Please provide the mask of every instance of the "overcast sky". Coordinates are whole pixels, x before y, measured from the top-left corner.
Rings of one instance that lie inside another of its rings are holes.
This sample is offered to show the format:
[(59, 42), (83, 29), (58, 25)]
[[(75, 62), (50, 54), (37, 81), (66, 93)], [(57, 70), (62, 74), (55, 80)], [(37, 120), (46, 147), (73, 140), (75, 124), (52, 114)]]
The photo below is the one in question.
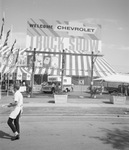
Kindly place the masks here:
[[(85, 22), (101, 24), (102, 26), (102, 52), (104, 55), (104, 57), (116, 71), (125, 73), (129, 73), (129, 0), (0, 0), (1, 4), (0, 5), (1, 18), (4, 11), (5, 17), (5, 33), (11, 28), (13, 29), (12, 36), (11, 40), (17, 39), (16, 47), (25, 47), (25, 41), (27, 26), (27, 19), (32, 18), (36, 19), (38, 18), (58, 20), (75, 21), (85, 21)], [(1, 26), (1, 20), (0, 23)]]

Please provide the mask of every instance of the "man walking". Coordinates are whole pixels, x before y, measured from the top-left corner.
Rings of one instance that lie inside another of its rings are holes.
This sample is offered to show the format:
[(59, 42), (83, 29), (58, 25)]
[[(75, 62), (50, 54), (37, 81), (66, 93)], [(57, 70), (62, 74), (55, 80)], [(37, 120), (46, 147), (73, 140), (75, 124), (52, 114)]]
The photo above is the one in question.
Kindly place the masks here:
[(14, 88), (14, 102), (9, 104), (8, 107), (14, 107), (14, 109), (9, 116), (8, 120), (7, 122), (9, 126), (13, 132), (14, 133), (14, 137), (11, 138), (11, 140), (16, 140), (20, 139), (20, 127), (19, 122), (20, 114), (22, 113), (23, 109), (23, 96), (19, 90), (20, 86), (19, 85), (15, 85)]

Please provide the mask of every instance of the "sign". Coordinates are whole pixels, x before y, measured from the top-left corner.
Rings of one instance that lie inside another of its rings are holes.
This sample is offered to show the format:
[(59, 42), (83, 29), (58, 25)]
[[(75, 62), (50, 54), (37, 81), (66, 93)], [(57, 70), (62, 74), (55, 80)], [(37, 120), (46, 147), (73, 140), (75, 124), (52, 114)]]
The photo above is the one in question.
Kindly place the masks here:
[(97, 51), (95, 52), (101, 51), (101, 26), (97, 24), (90, 24), (74, 21), (75, 22), (67, 21), (54, 20), (38, 19), (29, 19), (27, 25), (27, 29), (26, 46), (27, 48), (31, 48), (31, 49), (35, 48), (40, 50), (43, 49), (56, 49), (61, 50), (66, 49), (74, 51), (76, 50), (81, 51), (88, 51), (86, 52)]
[(26, 80), (30, 80), (31, 78), (31, 74), (27, 74), (27, 76)]
[(28, 55), (27, 60), (27, 65), (30, 67), (32, 67), (33, 61), (33, 55)]
[(43, 65), (43, 56), (37, 55), (36, 54), (35, 66), (38, 67), (42, 67)]
[(50, 67), (51, 57), (49, 56), (44, 56), (43, 65), (43, 67), (47, 68)]
[(17, 80), (22, 80), (22, 73), (19, 73), (18, 71), (17, 76)]
[(61, 82), (61, 76), (48, 76), (48, 82)]
[(86, 26), (81, 23), (69, 22), (69, 25), (65, 24), (57, 24), (54, 30), (60, 32), (67, 32), (69, 36), (84, 36), (84, 34), (95, 34), (97, 28), (95, 27), (90, 27)]
[(92, 37), (89, 35), (93, 35), (92, 38), (94, 37), (94, 39), (99, 40), (100, 40), (100, 36), (101, 26), (97, 24), (93, 24), (85, 23), (77, 21), (65, 21), (57, 20), (39, 19), (34, 19), (30, 18), (27, 23), (27, 34), (31, 36), (43, 36), (60, 37), (72, 37), (70, 36), (81, 38), (79, 37), (87, 39)]
[[(59, 60), (58, 56), (50, 56), (36, 55), (35, 65), (36, 67), (40, 67), (49, 68), (49, 67), (54, 68), (58, 68), (59, 66)], [(33, 55), (28, 55), (28, 59), (27, 62), (28, 66), (32, 66), (33, 60)]]
[(23, 55), (19, 55), (18, 60), (18, 61), (17, 65), (20, 66), (27, 66), (27, 56)]
[(51, 59), (51, 67), (54, 68), (58, 68), (59, 66), (59, 62), (57, 61), (59, 61), (57, 56), (52, 56)]
[(84, 85), (84, 80), (79, 80), (79, 84), (82, 85)]

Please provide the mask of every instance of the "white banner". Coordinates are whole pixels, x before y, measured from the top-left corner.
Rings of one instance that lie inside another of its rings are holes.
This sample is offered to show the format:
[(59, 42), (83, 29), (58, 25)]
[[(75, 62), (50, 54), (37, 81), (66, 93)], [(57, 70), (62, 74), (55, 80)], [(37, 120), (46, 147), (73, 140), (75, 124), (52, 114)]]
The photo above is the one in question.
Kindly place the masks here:
[(18, 66), (27, 66), (27, 56), (23, 55), (20, 55), (18, 59)]
[(27, 76), (26, 80), (31, 80), (31, 74), (27, 74)]
[(0, 68), (2, 65), (2, 57), (0, 53)]
[(43, 56), (37, 55), (36, 54), (36, 58), (35, 65), (37, 67), (42, 67), (43, 65)]
[(49, 68), (50, 67), (51, 57), (49, 56), (44, 56), (43, 67)]
[(22, 80), (22, 71), (21, 73), (20, 69), (18, 69), (17, 74), (17, 80)]
[(51, 67), (54, 68), (58, 68), (59, 66), (58, 57), (56, 56), (52, 56), (51, 59)]

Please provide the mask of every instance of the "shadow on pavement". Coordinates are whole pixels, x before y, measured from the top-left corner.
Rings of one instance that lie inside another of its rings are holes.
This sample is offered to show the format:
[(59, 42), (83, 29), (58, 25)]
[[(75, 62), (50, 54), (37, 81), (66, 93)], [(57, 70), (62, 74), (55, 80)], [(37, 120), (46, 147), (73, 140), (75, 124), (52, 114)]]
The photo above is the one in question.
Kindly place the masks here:
[(0, 138), (5, 139), (11, 139), (13, 137), (11, 135), (5, 132), (0, 130)]
[(103, 101), (103, 103), (108, 104), (113, 104), (109, 101)]
[(50, 100), (50, 101), (47, 102), (49, 103), (55, 103), (55, 101), (54, 100)]
[(102, 129), (102, 132), (106, 132), (105, 136), (101, 137), (90, 137), (92, 138), (96, 138), (100, 140), (105, 144), (111, 144), (113, 148), (123, 150), (127, 148), (129, 148), (129, 126), (128, 128), (124, 127), (126, 128), (122, 130), (115, 128), (117, 129), (112, 130), (106, 129)]

